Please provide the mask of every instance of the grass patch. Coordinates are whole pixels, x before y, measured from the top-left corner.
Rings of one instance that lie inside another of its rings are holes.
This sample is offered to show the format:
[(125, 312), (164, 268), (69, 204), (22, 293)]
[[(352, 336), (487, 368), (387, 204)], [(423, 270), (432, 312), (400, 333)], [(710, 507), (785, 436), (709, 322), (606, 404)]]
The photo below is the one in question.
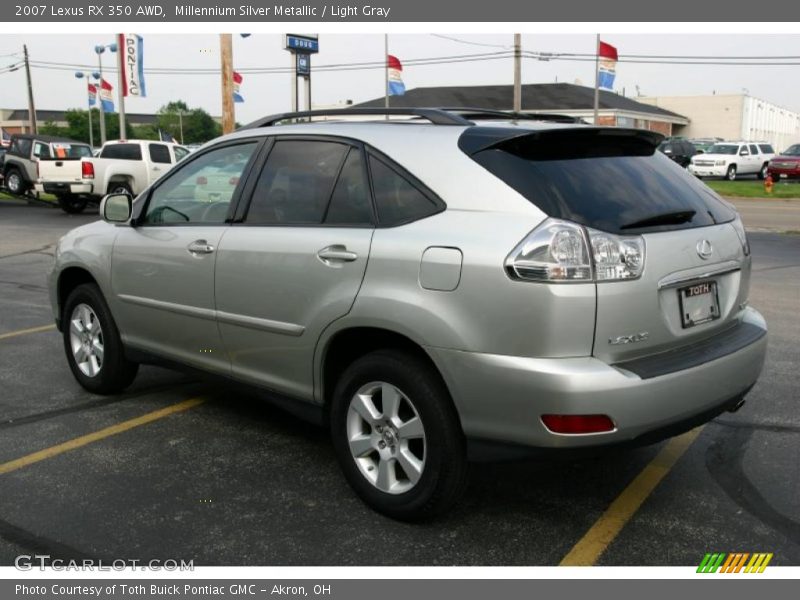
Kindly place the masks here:
[(774, 185), (772, 195), (766, 192), (762, 181), (758, 180), (732, 181), (706, 179), (703, 182), (719, 194), (723, 196), (749, 198), (767, 198), (790, 199), (800, 198), (800, 184), (794, 183), (778, 183)]
[[(29, 199), (35, 199), (35, 197), (31, 197), (27, 196), (23, 197), (13, 195), (5, 191), (0, 190), (0, 200), (12, 200), (25, 201)], [(57, 200), (55, 196), (50, 194), (40, 194), (37, 200), (54, 203), (57, 203)]]

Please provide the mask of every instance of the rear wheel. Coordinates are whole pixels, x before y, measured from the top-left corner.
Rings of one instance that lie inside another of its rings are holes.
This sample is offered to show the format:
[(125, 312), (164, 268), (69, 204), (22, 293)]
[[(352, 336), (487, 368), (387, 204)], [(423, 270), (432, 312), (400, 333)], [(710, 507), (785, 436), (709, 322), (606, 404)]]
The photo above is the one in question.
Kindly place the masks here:
[(100, 290), (95, 284), (84, 284), (75, 288), (69, 295), (64, 305), (62, 316), (63, 340), (69, 366), (78, 382), (87, 390), (100, 394), (110, 394), (122, 391), (133, 381), (138, 370), (138, 364), (128, 361), (124, 355), (124, 348), (118, 330)]
[(725, 178), (729, 181), (733, 181), (736, 179), (737, 171), (736, 165), (730, 165), (727, 170), (726, 173)]
[(418, 520), (432, 517), (445, 511), (457, 501), (466, 482), (467, 466), (465, 444), (459, 421), (446, 388), (431, 367), (411, 354), (387, 349), (369, 354), (355, 361), (343, 374), (336, 387), (331, 405), (331, 426), (333, 442), (339, 462), (349, 483), (363, 500), (374, 509), (391, 517), (403, 520)]
[(62, 195), (57, 197), (59, 205), (64, 212), (71, 214), (77, 214), (82, 212), (86, 207), (88, 203), (88, 200), (79, 196), (71, 195)]
[(6, 173), (5, 178), (5, 187), (14, 195), (24, 195), (28, 188), (28, 186), (18, 169), (14, 168), (10, 168)]
[(128, 183), (122, 182), (112, 182), (108, 187), (107, 194), (127, 194), (132, 196), (132, 190)]

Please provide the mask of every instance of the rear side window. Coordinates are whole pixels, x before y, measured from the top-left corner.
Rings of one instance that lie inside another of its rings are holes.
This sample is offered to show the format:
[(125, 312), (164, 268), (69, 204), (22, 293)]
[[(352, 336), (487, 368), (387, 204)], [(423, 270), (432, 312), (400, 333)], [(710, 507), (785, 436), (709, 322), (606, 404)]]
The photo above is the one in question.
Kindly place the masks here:
[(323, 220), (336, 181), (350, 146), (340, 143), (297, 140), (283, 140), (276, 142), (270, 153), (266, 164), (259, 177), (245, 221), (252, 224), (321, 224)]
[(440, 208), (416, 187), (393, 169), (374, 156), (370, 156), (369, 161), (373, 188), (379, 223), (384, 226), (398, 225), (424, 218), (438, 212)]
[(119, 144), (112, 144), (104, 146), (100, 154), (100, 158), (108, 158), (126, 160), (142, 160), (141, 148), (139, 144), (131, 144), (121, 143)]
[(767, 154), (773, 154), (774, 150), (772, 146), (768, 144), (759, 144), (759, 147), (762, 153)]
[(345, 226), (350, 225), (372, 225), (372, 212), (368, 185), (362, 158), (362, 152), (353, 147), (349, 152), (341, 171), (332, 195), (324, 220), (324, 224)]
[(32, 146), (32, 141), (29, 139), (15, 139), (12, 143), (9, 153), (18, 156), (28, 158), (31, 152)]
[(758, 154), (759, 153), (759, 149), (758, 148), (755, 144), (751, 144), (750, 146), (749, 144), (749, 150), (752, 155)]
[[(611, 233), (631, 233), (640, 229), (654, 231), (700, 227), (733, 220), (736, 214), (713, 192), (660, 152), (656, 152), (652, 141), (645, 136), (613, 130), (577, 129), (553, 131), (514, 137), (473, 153), (473, 159), (522, 195), (549, 216), (568, 220)], [(664, 215), (676, 215), (671, 223)]]
[(150, 161), (157, 163), (164, 163), (169, 164), (171, 163), (171, 159), (168, 147), (162, 144), (150, 144), (149, 149)]

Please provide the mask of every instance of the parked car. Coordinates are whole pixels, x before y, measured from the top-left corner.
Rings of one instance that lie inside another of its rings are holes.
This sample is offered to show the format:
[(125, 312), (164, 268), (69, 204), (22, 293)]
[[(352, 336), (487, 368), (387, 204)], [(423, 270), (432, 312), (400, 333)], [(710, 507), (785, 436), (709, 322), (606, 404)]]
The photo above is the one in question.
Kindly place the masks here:
[(66, 213), (81, 213), (90, 202), (99, 202), (106, 193), (127, 193), (135, 196), (166, 172), (175, 163), (188, 154), (188, 150), (176, 144), (152, 141), (126, 140), (106, 142), (101, 149), (98, 157), (93, 157), (90, 152), (79, 162), (57, 162), (42, 164), (36, 186), (36, 190), (57, 194), (62, 208)]
[(702, 154), (707, 152), (710, 147), (717, 143), (725, 140), (722, 138), (695, 138), (688, 141), (696, 148), (696, 154)]
[(82, 157), (91, 155), (91, 149), (89, 145), (69, 139), (50, 136), (29, 134), (14, 134), (3, 164), (4, 182), (5, 186), (12, 194), (23, 195), (33, 188), (38, 180), (41, 163), (47, 162), (53, 165), (57, 162), (67, 162), (79, 165)]
[(687, 140), (682, 138), (667, 138), (658, 146), (658, 150), (663, 153), (676, 163), (685, 168), (690, 164), (691, 158), (697, 153), (694, 145)]
[(774, 157), (775, 153), (771, 145), (763, 142), (742, 142), (720, 142), (710, 147), (706, 153), (693, 157), (689, 166), (689, 171), (699, 177), (723, 177), (731, 182), (741, 175), (754, 174), (760, 179), (766, 179), (769, 161)]
[(4, 187), (3, 186), (3, 182), (4, 176), (3, 171), (3, 167), (5, 156), (7, 149), (5, 146), (0, 146), (0, 188)]
[(794, 179), (800, 178), (800, 144), (795, 144), (771, 159), (768, 168), (768, 173), (774, 181)]
[[(761, 372), (767, 344), (765, 319), (748, 303), (751, 260), (746, 232), (734, 208), (656, 150), (663, 137), (651, 131), (542, 121), (548, 117), (488, 114), (438, 109), (345, 109), (264, 118), (193, 153), (136, 198), (112, 193), (100, 204), (103, 220), (72, 230), (58, 242), (48, 289), (70, 370), (81, 385), (95, 394), (119, 393), (133, 381), (140, 362), (180, 364), (258, 387), (288, 408), (329, 427), (340, 466), (357, 495), (377, 510), (399, 519), (420, 519), (448, 510), (464, 488), (468, 453), (486, 450), (570, 449), (649, 442), (684, 431), (726, 410), (737, 410)], [(224, 165), (228, 193), (209, 199), (196, 190)], [(280, 125), (287, 120), (318, 116), (332, 120)], [(369, 117), (408, 115), (406, 124)]]

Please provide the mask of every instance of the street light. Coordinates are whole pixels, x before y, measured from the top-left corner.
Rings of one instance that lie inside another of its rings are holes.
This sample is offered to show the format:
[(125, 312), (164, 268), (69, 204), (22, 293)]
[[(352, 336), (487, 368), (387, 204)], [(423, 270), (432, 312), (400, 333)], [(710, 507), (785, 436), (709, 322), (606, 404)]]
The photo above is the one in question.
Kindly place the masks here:
[[(99, 81), (101, 77), (99, 72), (94, 72), (90, 74), (85, 72), (77, 71), (74, 74), (77, 79), (87, 79), (87, 85), (91, 77)], [(91, 101), (92, 100), (88, 99), (89, 134), (90, 136), (90, 145), (94, 150), (93, 126), (92, 122)], [(99, 101), (99, 93), (95, 93), (95, 98), (96, 102)], [(88, 90), (88, 84), (87, 86), (87, 92)]]
[(95, 45), (94, 50), (98, 56), (98, 61), (100, 81), (98, 92), (100, 123), (101, 146), (106, 143), (106, 128), (104, 114), (104, 109), (102, 101), (102, 85), (103, 81), (102, 76), (102, 55), (107, 48), (113, 53), (117, 53), (117, 44), (115, 43), (104, 45)]

